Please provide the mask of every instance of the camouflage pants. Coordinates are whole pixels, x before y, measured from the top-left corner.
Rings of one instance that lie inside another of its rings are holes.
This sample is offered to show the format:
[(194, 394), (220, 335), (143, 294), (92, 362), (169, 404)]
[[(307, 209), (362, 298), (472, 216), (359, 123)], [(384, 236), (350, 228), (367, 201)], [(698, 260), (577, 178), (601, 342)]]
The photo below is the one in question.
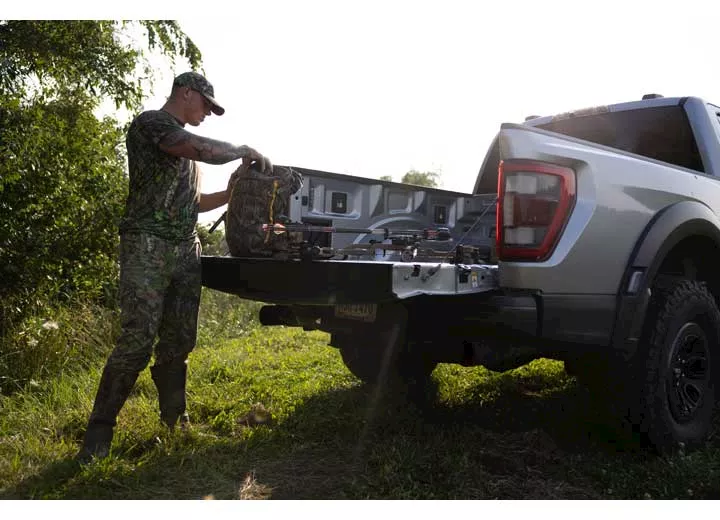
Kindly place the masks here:
[(116, 346), (107, 360), (107, 367), (121, 372), (139, 373), (148, 365), (154, 351), (156, 367), (167, 364), (184, 363), (196, 342), (198, 312), (201, 288), (200, 244), (197, 238), (175, 243), (148, 234), (138, 233), (128, 233), (121, 236), (120, 247), (120, 305), (122, 330)]

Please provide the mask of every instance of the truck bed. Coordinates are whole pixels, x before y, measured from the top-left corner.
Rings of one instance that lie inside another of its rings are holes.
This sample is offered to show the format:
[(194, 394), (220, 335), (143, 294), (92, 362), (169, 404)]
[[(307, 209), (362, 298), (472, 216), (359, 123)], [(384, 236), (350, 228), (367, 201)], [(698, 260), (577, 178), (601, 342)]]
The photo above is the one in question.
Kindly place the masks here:
[(497, 265), (465, 265), (445, 263), (338, 260), (279, 260), (273, 259), (209, 256), (202, 256), (202, 284), (209, 288), (239, 296), (243, 298), (271, 303), (288, 303), (304, 305), (325, 305), (390, 302), (425, 295), (450, 295), (486, 292), (497, 288)]

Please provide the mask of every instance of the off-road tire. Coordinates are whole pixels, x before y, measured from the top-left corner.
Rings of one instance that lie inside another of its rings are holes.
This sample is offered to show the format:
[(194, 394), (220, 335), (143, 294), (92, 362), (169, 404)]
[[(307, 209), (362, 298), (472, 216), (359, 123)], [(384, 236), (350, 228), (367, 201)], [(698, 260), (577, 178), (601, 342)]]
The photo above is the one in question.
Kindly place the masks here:
[(406, 401), (426, 404), (432, 401), (436, 390), (431, 375), (437, 363), (428, 356), (428, 352), (407, 339), (406, 330), (406, 312), (401, 306), (386, 306), (379, 309), (377, 321), (371, 325), (355, 327), (352, 332), (332, 333), (331, 344), (339, 349), (344, 363), (351, 373), (364, 382), (375, 386), (376, 390), (385, 395), (401, 398)]
[(339, 349), (344, 363), (351, 373), (366, 383), (376, 384), (386, 380), (394, 380), (398, 379), (410, 384), (423, 384), (429, 379), (437, 363), (429, 360), (420, 353), (415, 353), (408, 349), (407, 345), (397, 345), (393, 348), (383, 348), (382, 342), (372, 341), (368, 337), (367, 341), (347, 340), (341, 343)]
[(630, 407), (631, 418), (647, 441), (660, 453), (669, 453), (682, 449), (690, 449), (702, 444), (712, 427), (712, 417), (716, 402), (716, 387), (720, 374), (720, 313), (716, 301), (702, 282), (683, 280), (674, 282), (663, 288), (655, 288), (646, 319), (644, 332), (633, 369), (638, 374), (640, 391), (637, 407)]
[(395, 369), (391, 365), (395, 364), (396, 353), (389, 348), (382, 348), (384, 342), (374, 341), (370, 338), (361, 338), (336, 334), (333, 338), (333, 344), (339, 347), (343, 362), (350, 372), (365, 383), (376, 384), (382, 377), (384, 372), (390, 373)]

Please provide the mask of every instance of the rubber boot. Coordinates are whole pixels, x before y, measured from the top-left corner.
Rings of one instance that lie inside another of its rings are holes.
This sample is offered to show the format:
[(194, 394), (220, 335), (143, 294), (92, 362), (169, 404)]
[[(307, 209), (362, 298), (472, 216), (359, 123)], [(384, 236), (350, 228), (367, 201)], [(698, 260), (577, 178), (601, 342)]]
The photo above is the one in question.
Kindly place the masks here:
[(185, 359), (151, 367), (151, 375), (158, 391), (158, 395), (161, 421), (171, 429), (179, 423), (181, 428), (189, 428), (189, 417), (186, 411), (186, 389), (187, 363)]
[(94, 458), (104, 458), (108, 456), (113, 436), (113, 430), (116, 424), (117, 416), (132, 390), (139, 374), (118, 371), (106, 365), (100, 381), (92, 412), (90, 416), (82, 447), (76, 458), (79, 462), (84, 463), (90, 462)]

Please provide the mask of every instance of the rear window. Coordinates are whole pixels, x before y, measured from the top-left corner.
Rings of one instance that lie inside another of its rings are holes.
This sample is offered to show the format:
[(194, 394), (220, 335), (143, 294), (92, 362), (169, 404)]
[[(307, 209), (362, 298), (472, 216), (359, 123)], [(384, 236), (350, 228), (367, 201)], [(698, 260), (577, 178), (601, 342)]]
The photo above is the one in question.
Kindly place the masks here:
[(702, 161), (690, 126), (685, 112), (681, 106), (664, 106), (613, 112), (598, 113), (580, 117), (560, 118), (536, 127), (615, 148), (697, 171), (704, 172)]

